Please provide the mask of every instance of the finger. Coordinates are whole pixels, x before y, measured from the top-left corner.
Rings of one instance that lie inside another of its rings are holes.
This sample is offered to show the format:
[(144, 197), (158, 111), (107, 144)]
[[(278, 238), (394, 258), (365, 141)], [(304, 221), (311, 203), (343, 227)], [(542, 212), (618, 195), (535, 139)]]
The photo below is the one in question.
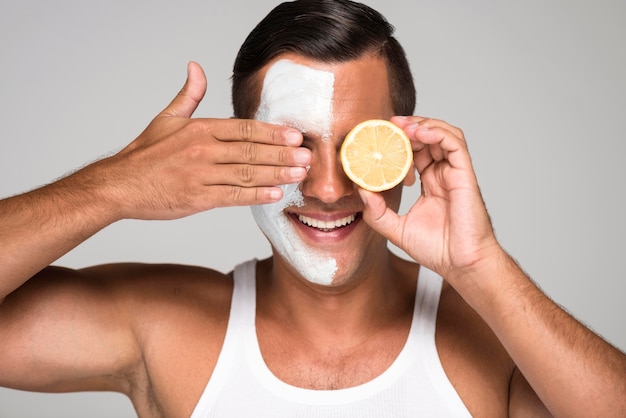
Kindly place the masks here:
[(465, 141), (462, 136), (457, 135), (458, 130), (451, 131), (447, 129), (448, 125), (445, 127), (436, 123), (430, 123), (431, 120), (426, 120), (421, 122), (417, 125), (413, 124), (406, 127), (405, 131), (409, 137), (413, 140), (426, 145), (429, 149), (430, 154), (435, 161), (447, 160), (451, 166), (464, 169), (471, 168), (471, 164)]
[(215, 138), (222, 141), (239, 141), (256, 142), (274, 145), (301, 146), (303, 139), (302, 133), (296, 129), (249, 119), (233, 119), (235, 118), (222, 121), (225, 122), (213, 127), (211, 131)]
[(303, 167), (311, 164), (312, 155), (309, 149), (298, 147), (279, 146), (255, 143), (253, 142), (230, 142), (220, 144), (211, 151), (211, 157), (216, 163), (223, 164), (234, 164), (241, 163), (258, 165)]
[(303, 181), (306, 177), (307, 171), (305, 167), (274, 167), (245, 164), (225, 164), (219, 166), (211, 172), (206, 174), (206, 185), (217, 185), (215, 184), (249, 187), (272, 186), (296, 183)]
[(414, 150), (414, 164), (417, 170), (420, 174), (424, 172), (425, 169), (433, 163), (434, 159), (430, 151), (430, 147), (415, 140), (411, 138), (411, 142)]
[(426, 119), (425, 117), (417, 116), (393, 116), (390, 120), (391, 122), (395, 124), (399, 127), (403, 129), (409, 125), (411, 124), (418, 123)]
[(243, 187), (231, 185), (215, 185), (207, 188), (205, 195), (207, 200), (204, 205), (206, 208), (221, 207), (246, 206), (273, 203), (279, 201), (282, 197), (283, 193), (281, 187)]
[(422, 126), (434, 127), (438, 127), (449, 131), (460, 139), (464, 141), (464, 136), (463, 131), (459, 128), (452, 125), (445, 121), (437, 119), (432, 118), (428, 118), (420, 116), (395, 116), (391, 118), (392, 122), (403, 129), (407, 128), (410, 125), (418, 124)]
[(429, 144), (431, 149), (430, 153), (437, 160), (445, 159), (445, 147), (440, 149), (432, 146), (435, 143), (431, 142), (427, 144), (421, 142), (418, 137), (411, 134), (415, 132), (426, 131), (430, 129), (440, 129), (458, 140), (466, 148), (466, 143), (463, 131), (460, 129), (444, 121), (431, 118), (426, 118), (419, 116), (406, 116), (402, 117), (392, 117), (391, 120), (404, 130), (406, 134), (410, 137), (415, 152), (421, 151), (423, 147)]
[(178, 94), (172, 101), (158, 116), (166, 116), (191, 117), (205, 94), (207, 85), (206, 77), (203, 70), (199, 64), (194, 62), (189, 62), (187, 69), (187, 79), (185, 84)]
[(399, 215), (387, 207), (385, 200), (381, 194), (375, 193), (359, 188), (358, 191), (364, 204), (363, 218), (370, 227), (396, 245), (399, 243), (401, 236), (401, 223)]
[(420, 175), (426, 168), (431, 165), (434, 160), (431, 154), (430, 147), (426, 144), (420, 142), (411, 134), (413, 127), (421, 122), (426, 120), (426, 118), (418, 116), (393, 116), (390, 120), (405, 131), (409, 137), (414, 154), (414, 165)]
[(416, 183), (416, 171), (414, 167), (412, 170), (411, 168), (407, 174), (407, 175), (403, 181), (403, 185), (409, 187)]

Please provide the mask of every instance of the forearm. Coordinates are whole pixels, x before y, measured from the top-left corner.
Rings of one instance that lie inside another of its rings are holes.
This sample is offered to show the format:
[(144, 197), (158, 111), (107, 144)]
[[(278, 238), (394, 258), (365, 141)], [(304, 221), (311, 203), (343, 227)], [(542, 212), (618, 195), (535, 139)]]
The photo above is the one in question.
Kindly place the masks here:
[(498, 244), (478, 186), (462, 131), (442, 121), (415, 116), (392, 119), (408, 135), (413, 145), (415, 166), (419, 173), (422, 185), (420, 197), (406, 214), (401, 216), (388, 208), (383, 197), (361, 190), (361, 197), (366, 204), (362, 217), (371, 227), (397, 245), (419, 263), (442, 275), (491, 328), (535, 392), (555, 416), (626, 416), (626, 358), (623, 354), (579, 323), (544, 295)]
[(104, 180), (99, 178), (93, 167), (88, 167), (71, 176), (36, 190), (0, 201), (0, 249), (0, 300), (17, 288), (31, 277), (98, 231), (117, 219), (113, 206), (106, 200), (103, 186)]
[(510, 257), (503, 252), (497, 258), (481, 269), (473, 272), (473, 276), (459, 286), (461, 293), (491, 327), (535, 391), (552, 413), (558, 416), (615, 416), (626, 411), (626, 356), (586, 328), (548, 298), (524, 273)]

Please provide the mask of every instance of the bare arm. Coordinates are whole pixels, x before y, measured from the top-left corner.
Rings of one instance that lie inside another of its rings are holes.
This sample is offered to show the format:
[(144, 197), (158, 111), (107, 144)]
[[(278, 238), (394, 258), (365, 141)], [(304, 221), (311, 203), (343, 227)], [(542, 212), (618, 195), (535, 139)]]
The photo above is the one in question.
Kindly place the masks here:
[(92, 172), (78, 173), (71, 177), (28, 193), (0, 201), (0, 246), (3, 250), (0, 254), (1, 277), (0, 284), (0, 300), (42, 269), (103, 228), (119, 219), (118, 210), (108, 202), (103, 190), (106, 186), (103, 179), (98, 179), (92, 167), (83, 170)]
[(414, 146), (415, 164), (422, 183), (422, 194), (406, 215), (399, 216), (386, 207), (380, 196), (364, 191), (360, 192), (367, 206), (363, 216), (370, 225), (412, 256), (417, 262), (441, 274), (493, 330), (522, 373), (512, 381), (511, 408), (515, 409), (527, 402), (536, 402), (537, 398), (521, 394), (528, 389), (518, 382), (526, 379), (550, 412), (557, 416), (623, 416), (626, 412), (626, 356), (579, 323), (543, 294), (499, 245), (494, 235), (476, 180), (462, 131), (442, 121), (415, 117), (393, 119), (408, 133)]
[(0, 385), (23, 390), (54, 392), (82, 390), (105, 390), (129, 393), (129, 373), (137, 367), (141, 357), (128, 314), (118, 288), (110, 281), (97, 280), (82, 272), (55, 267), (46, 269), (6, 298), (0, 309), (0, 350), (3, 354), (0, 358)]
[[(206, 80), (200, 66), (192, 63), (189, 67), (187, 83), (167, 108), (157, 116), (139, 137), (118, 154), (94, 163), (61, 180), (37, 190), (0, 201), (0, 353), (0, 384), (33, 388), (44, 388), (57, 378), (54, 388), (64, 387), (73, 379), (80, 381), (91, 376), (115, 375), (135, 360), (132, 336), (127, 333), (128, 323), (119, 316), (118, 296), (109, 282), (113, 277), (94, 276), (83, 272), (46, 267), (96, 232), (121, 219), (175, 219), (217, 207), (267, 203), (281, 199), (281, 189), (275, 185), (300, 181), (306, 174), (305, 166), (310, 163), (310, 151), (298, 147), (303, 137), (297, 130), (252, 121), (229, 119), (190, 119), (205, 92)], [(35, 370), (46, 363), (52, 376), (38, 376)], [(113, 347), (124, 347), (123, 353), (118, 353)], [(111, 330), (116, 323), (120, 331)]]
[(37, 190), (0, 201), (0, 292), (0, 300), (30, 277), (101, 229), (120, 219), (175, 219), (219, 206), (245, 205), (271, 202), (279, 199), (281, 191), (276, 185), (300, 181), (305, 175), (310, 156), (308, 150), (297, 148), (303, 139), (298, 131), (253, 121), (234, 120), (189, 119), (205, 93), (206, 81), (198, 64), (190, 64), (188, 81), (172, 103), (158, 115), (141, 135), (117, 155), (94, 163), (66, 178)]
[[(626, 412), (626, 356), (587, 328), (552, 301), (532, 282), (508, 255), (502, 253), (499, 261), (494, 255), (494, 263), (483, 271), (468, 273), (463, 277), (466, 296), (492, 328), (538, 396), (555, 416), (623, 416)], [(470, 292), (469, 286), (476, 286)]]
[[(147, 394), (150, 387), (173, 381), (171, 376), (165, 381), (152, 381), (152, 376), (167, 374), (171, 364), (160, 360), (185, 353), (186, 358), (176, 363), (187, 386), (173, 385), (181, 391), (166, 385), (168, 396), (177, 399), (186, 396), (196, 396), (193, 388), (204, 387), (193, 380), (193, 371), (206, 370), (206, 374), (198, 374), (203, 384), (219, 352), (225, 331), (233, 282), (223, 274), (200, 267), (171, 265), (135, 264), (126, 263), (96, 266), (76, 271), (58, 267), (48, 267), (8, 296), (0, 307), (0, 385), (24, 390), (54, 392), (97, 390), (117, 391), (130, 395), (136, 407), (149, 405), (152, 401)], [(195, 337), (206, 341), (199, 350), (184, 350)]]

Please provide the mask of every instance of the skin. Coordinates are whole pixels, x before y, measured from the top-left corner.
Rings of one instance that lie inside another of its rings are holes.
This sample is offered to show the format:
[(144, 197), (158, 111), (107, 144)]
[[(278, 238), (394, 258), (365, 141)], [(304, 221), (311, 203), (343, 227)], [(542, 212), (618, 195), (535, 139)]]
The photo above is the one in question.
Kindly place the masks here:
[[(304, 245), (313, 248), (324, 248), (337, 262), (338, 268), (332, 284), (337, 287), (354, 282), (354, 278), (367, 276), (366, 272), (372, 270), (378, 260), (369, 255), (386, 253), (386, 240), (368, 227), (359, 219), (363, 204), (354, 185), (344, 174), (337, 156), (344, 136), (359, 122), (375, 118), (390, 118), (393, 114), (384, 66), (377, 60), (370, 58), (352, 62), (348, 65), (315, 63), (314, 69), (333, 72), (335, 76), (331, 138), (322, 138), (321, 133), (311, 132), (304, 135), (303, 146), (312, 151), (312, 161), (307, 177), (300, 186), (304, 199), (304, 205), (287, 208), (285, 212)], [(307, 226), (295, 219), (299, 215), (326, 221), (341, 219), (354, 213), (358, 219), (347, 227), (325, 232)], [(396, 211), (400, 203), (401, 189), (397, 188), (384, 194), (386, 200)], [(285, 54), (279, 58), (285, 58), (299, 64), (310, 64), (310, 62), (292, 54)], [(268, 68), (279, 59), (274, 59), (265, 67)], [(368, 85), (372, 86), (369, 90), (364, 87)], [(292, 269), (286, 264), (284, 269)], [(264, 69), (259, 76), (264, 76)]]
[[(291, 216), (294, 227), (310, 245), (329, 245), (336, 253), (338, 268), (333, 286), (318, 286), (306, 280), (278, 255), (258, 263), (258, 285), (257, 332), (263, 357), (274, 374), (287, 383), (313, 389), (345, 388), (366, 382), (385, 370), (401, 349), (409, 330), (419, 263), (445, 277), (436, 326), (437, 349), (447, 375), (473, 416), (546, 416), (548, 410), (559, 416), (624, 416), (626, 393), (624, 355), (582, 326), (542, 294), (497, 243), (477, 185), (462, 131), (442, 121), (418, 117), (393, 117), (383, 62), (368, 56), (347, 63), (328, 65), (289, 55), (289, 59), (334, 73), (336, 82), (332, 138), (303, 137), (292, 129), (252, 121), (190, 119), (205, 92), (206, 80), (198, 65), (190, 64), (188, 81), (181, 92), (135, 141), (117, 155), (88, 166), (57, 183), (0, 202), (1, 277), (0, 284), (0, 385), (39, 391), (114, 390), (128, 395), (141, 417), (181, 417), (190, 415), (214, 368), (226, 330), (232, 292), (231, 276), (200, 267), (123, 264), (98, 266), (77, 271), (46, 266), (96, 232), (119, 219), (173, 219), (216, 207), (268, 203), (280, 199), (280, 189), (273, 184), (301, 182), (305, 205), (287, 210), (323, 219), (358, 213), (358, 220), (345, 229), (325, 233), (304, 226)], [(390, 119), (406, 131), (412, 142), (423, 192), (407, 214), (398, 216), (401, 187), (378, 195), (357, 189), (342, 173), (337, 154), (342, 138), (354, 125), (368, 118)], [(399, 259), (386, 250), (387, 239), (402, 247), (418, 264)]]

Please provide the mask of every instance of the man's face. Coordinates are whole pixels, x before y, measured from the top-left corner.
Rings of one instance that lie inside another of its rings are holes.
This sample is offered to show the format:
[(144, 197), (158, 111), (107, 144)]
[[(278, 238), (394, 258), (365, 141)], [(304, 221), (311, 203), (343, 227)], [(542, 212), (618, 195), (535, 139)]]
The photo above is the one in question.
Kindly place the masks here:
[[(389, 119), (393, 114), (385, 64), (381, 58), (365, 57), (345, 63), (331, 64), (318, 62), (293, 54), (284, 54), (275, 59), (263, 68), (260, 74), (264, 81), (260, 102), (255, 118), (267, 122), (294, 127), (302, 131), (304, 136), (303, 146), (312, 150), (312, 162), (306, 179), (300, 184), (283, 186), (284, 196), (280, 202), (268, 205), (255, 206), (252, 210), (256, 221), (273, 246), (274, 253), (280, 256), (275, 262), (284, 261), (302, 277), (316, 284), (336, 286), (345, 283), (357, 273), (371, 268), (386, 255), (386, 241), (362, 221), (361, 213), (363, 206), (355, 185), (345, 176), (339, 158), (339, 150), (346, 134), (357, 124), (368, 119)], [(400, 187), (384, 193), (388, 204), (393, 210), (398, 210), (400, 199)]]

